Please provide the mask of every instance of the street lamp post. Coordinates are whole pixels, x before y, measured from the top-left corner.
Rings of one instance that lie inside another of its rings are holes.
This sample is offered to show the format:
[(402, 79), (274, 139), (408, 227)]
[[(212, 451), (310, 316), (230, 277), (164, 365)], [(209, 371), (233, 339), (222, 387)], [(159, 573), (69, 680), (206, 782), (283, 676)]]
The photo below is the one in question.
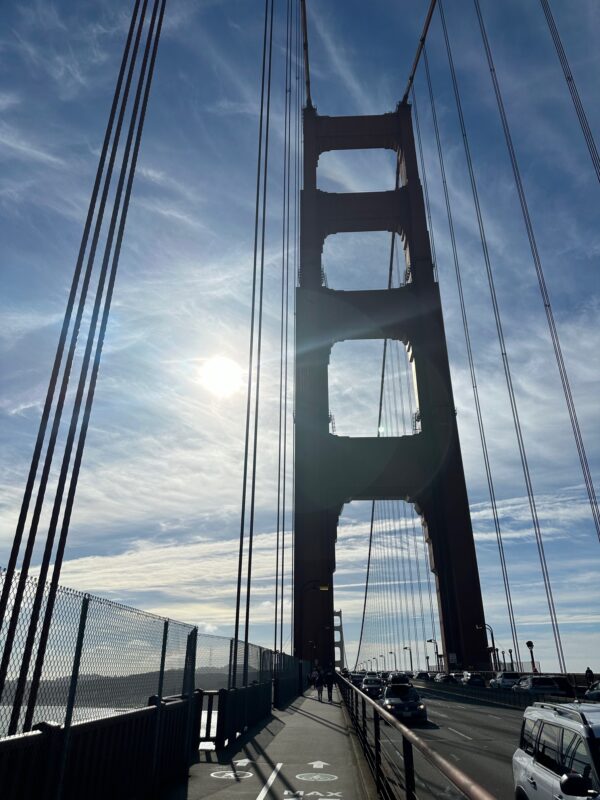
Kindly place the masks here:
[(509, 648), (508, 650), (510, 658), (510, 667), (511, 671), (514, 671), (514, 667), (513, 654), (512, 649)]
[(430, 638), (432, 639), (427, 639), (427, 642), (433, 644), (436, 658), (436, 670), (439, 671), (440, 667), (440, 662), (438, 646), (437, 640), (434, 638)]
[[(492, 646), (491, 655), (492, 667), (498, 669), (499, 665), (495, 661), (495, 657), (497, 653), (495, 645), (495, 641), (494, 634), (492, 627), (487, 623), (485, 623), (485, 628), (490, 632), (491, 638), (491, 642)], [(483, 626), (481, 625), (475, 625), (476, 630), (481, 630)]]
[(532, 669), (532, 673), (537, 673), (538, 671), (535, 664), (534, 655), (534, 644), (532, 641), (528, 641), (527, 640), (526, 645), (530, 652), (531, 663)]
[(397, 670), (397, 662), (396, 653), (393, 651), (389, 651), (389, 655), (393, 655), (394, 659), (394, 668), (396, 672)]
[(413, 666), (412, 651), (410, 646), (406, 646), (402, 649), (407, 650), (408, 650), (409, 654), (410, 662), (410, 669), (412, 673), (413, 671)]
[(384, 654), (380, 654), (380, 657), (383, 661), (383, 669), (384, 673), (386, 671), (386, 667), (385, 656)]
[(506, 670), (506, 666), (505, 651), (503, 650), (500, 652), (502, 653), (503, 665), (503, 669)]
[(375, 660), (376, 672), (380, 672), (379, 671), (378, 659), (377, 656), (374, 656), (373, 658), (374, 662)]

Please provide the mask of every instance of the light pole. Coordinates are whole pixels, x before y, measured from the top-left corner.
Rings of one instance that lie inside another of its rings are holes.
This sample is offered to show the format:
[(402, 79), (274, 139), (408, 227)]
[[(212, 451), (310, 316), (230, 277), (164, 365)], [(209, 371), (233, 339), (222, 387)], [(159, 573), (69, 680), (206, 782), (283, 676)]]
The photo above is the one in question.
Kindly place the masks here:
[(485, 623), (484, 626), (478, 624), (474, 626), (478, 630), (482, 630), (483, 626), (490, 632), (491, 638), (491, 642), (492, 646), (491, 655), (492, 667), (497, 669), (499, 665), (494, 663), (495, 659), (496, 652), (495, 643), (494, 633), (492, 627), (487, 623)]
[(385, 673), (386, 669), (385, 656), (384, 654), (380, 654), (380, 657), (383, 661), (383, 670)]
[(503, 665), (503, 669), (506, 670), (506, 664), (505, 655), (505, 651), (503, 650), (500, 652), (502, 653)]
[(396, 653), (392, 651), (389, 651), (389, 655), (393, 655), (394, 659), (394, 668), (396, 672), (397, 670), (397, 662)]
[(369, 658), (368, 661), (369, 662), (368, 671), (372, 671), (372, 658)]
[(410, 669), (412, 673), (413, 671), (413, 666), (412, 651), (410, 646), (406, 646), (402, 649), (407, 650), (408, 650), (409, 654), (410, 662)]
[(379, 670), (378, 660), (377, 656), (374, 656), (373, 659), (375, 661), (376, 671), (378, 674)]
[(435, 638), (432, 638), (427, 640), (428, 643), (432, 643), (434, 645), (434, 649), (436, 658), (436, 671), (439, 671), (440, 667), (440, 662), (439, 655), (438, 644)]
[(534, 649), (534, 643), (530, 640), (526, 642), (526, 645), (530, 652), (531, 661), (532, 669), (532, 673), (537, 673), (538, 671), (535, 664), (533, 651)]
[(514, 667), (513, 654), (512, 649), (509, 648), (508, 650), (510, 658), (510, 667), (511, 671), (514, 671)]

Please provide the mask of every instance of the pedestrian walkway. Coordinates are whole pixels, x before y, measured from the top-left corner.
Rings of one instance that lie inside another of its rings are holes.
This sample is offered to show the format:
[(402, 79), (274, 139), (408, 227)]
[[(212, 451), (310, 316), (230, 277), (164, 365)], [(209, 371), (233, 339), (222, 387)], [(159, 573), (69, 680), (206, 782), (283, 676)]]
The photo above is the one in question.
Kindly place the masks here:
[(206, 798), (221, 800), (280, 800), (293, 797), (314, 798), (336, 798), (340, 800), (375, 800), (376, 794), (368, 768), (347, 725), (339, 694), (336, 687), (332, 703), (318, 701), (316, 691), (311, 689), (282, 711), (274, 710), (272, 715), (263, 725), (236, 741), (232, 747), (220, 753), (199, 751), (200, 762), (191, 768), (187, 785), (179, 787), (168, 796), (168, 800), (200, 800)]

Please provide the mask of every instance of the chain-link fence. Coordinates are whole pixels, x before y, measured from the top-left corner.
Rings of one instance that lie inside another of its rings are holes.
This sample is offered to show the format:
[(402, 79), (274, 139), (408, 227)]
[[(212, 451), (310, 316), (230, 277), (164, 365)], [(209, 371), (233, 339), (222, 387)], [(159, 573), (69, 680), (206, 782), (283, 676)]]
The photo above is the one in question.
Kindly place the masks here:
[[(0, 633), (0, 652), (7, 663), (6, 678), (0, 701), (0, 737), (22, 731), (28, 708), (32, 725), (42, 721), (64, 722), (72, 680), (75, 653), (79, 636), (81, 640), (81, 656), (72, 711), (74, 722), (95, 719), (146, 706), (150, 697), (180, 695), (184, 690), (186, 655), (195, 627), (62, 587), (58, 589), (37, 691), (32, 685), (39, 642), (39, 630), (50, 588), (44, 585), (41, 609), (29, 661), (28, 670), (23, 669), (23, 661), (38, 581), (28, 577), (22, 584), (22, 599), (18, 613), (14, 615), (19, 575), (15, 575), (12, 582), (6, 614)], [(237, 644), (237, 666), (233, 667), (233, 639), (198, 633), (195, 654), (195, 687), (209, 690), (270, 681), (272, 676), (271, 651), (249, 643), (246, 661), (243, 641)], [(0, 572), (0, 593), (4, 584), (6, 573), (2, 568)], [(8, 637), (12, 619), (14, 634)]]

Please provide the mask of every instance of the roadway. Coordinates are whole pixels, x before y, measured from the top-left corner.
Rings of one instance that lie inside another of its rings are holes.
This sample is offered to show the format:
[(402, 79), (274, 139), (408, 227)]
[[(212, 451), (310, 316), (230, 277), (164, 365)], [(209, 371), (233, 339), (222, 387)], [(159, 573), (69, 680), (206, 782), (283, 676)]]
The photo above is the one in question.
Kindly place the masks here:
[[(425, 740), (430, 747), (467, 774), (500, 800), (511, 800), (514, 796), (512, 776), (512, 756), (517, 746), (523, 715), (523, 710), (498, 707), (438, 695), (427, 689), (425, 685), (415, 685), (427, 707), (428, 723), (414, 726), (414, 732)], [(416, 786), (419, 798), (440, 796), (439, 775), (426, 765), (422, 756), (415, 753), (415, 768), (422, 781)], [(401, 734), (386, 725), (381, 729), (388, 758), (397, 760), (402, 751)]]

